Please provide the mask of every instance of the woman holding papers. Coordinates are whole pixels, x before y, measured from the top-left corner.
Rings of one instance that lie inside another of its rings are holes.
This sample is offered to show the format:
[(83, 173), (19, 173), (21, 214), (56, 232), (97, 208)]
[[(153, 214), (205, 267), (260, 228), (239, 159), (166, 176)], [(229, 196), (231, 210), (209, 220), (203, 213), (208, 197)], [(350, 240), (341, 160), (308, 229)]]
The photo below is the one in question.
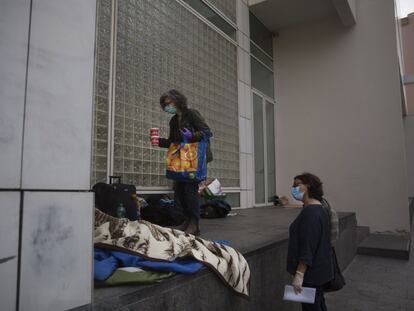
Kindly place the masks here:
[(303, 209), (291, 225), (289, 229), (289, 241), (287, 263), (287, 271), (294, 276), (292, 283), (295, 293), (300, 293), (303, 287), (311, 287), (316, 289), (315, 304), (310, 304), (302, 303), (302, 310), (323, 311), (327, 311), (322, 286), (333, 278), (332, 248), (330, 238), (330, 218), (329, 213), (321, 204), (323, 193), (322, 183), (318, 177), (309, 173), (304, 173), (295, 177), (291, 191), (294, 199), (303, 202)]

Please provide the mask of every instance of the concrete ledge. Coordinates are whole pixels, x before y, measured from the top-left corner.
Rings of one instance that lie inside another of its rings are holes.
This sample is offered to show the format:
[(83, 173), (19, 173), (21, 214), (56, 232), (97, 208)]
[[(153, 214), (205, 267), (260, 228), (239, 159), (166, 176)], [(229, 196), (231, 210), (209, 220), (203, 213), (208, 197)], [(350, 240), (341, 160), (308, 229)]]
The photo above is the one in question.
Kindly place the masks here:
[(357, 245), (359, 245), (365, 238), (369, 236), (370, 232), (370, 228), (367, 226), (357, 226), (356, 230), (357, 234)]
[(408, 260), (410, 251), (411, 240), (409, 236), (405, 236), (386, 234), (371, 234), (361, 242), (358, 246), (357, 253), (363, 255), (385, 257)]
[(87, 304), (89, 305), (86, 305), (78, 307), (68, 310), (66, 311), (92, 311), (93, 309), (93, 305), (91, 304)]
[[(220, 219), (203, 220), (201, 224), (202, 236), (208, 239), (222, 239), (229, 240), (232, 246), (241, 251), (249, 263), (252, 277), (251, 284), (250, 301), (237, 296), (219, 280), (217, 276), (206, 268), (192, 276), (178, 275), (159, 284), (116, 287), (95, 289), (93, 310), (137, 310), (141, 311), (172, 310), (186, 311), (201, 310), (248, 310), (255, 311), (276, 310), (287, 311), (300, 310), (300, 304), (286, 302), (282, 300), (284, 286), (291, 281), (291, 277), (286, 271), (286, 261), (288, 241), (288, 227), (301, 210), (269, 207), (237, 210), (237, 216)], [(343, 270), (352, 260), (356, 251), (356, 224), (355, 213), (339, 213), (340, 223), (340, 238), (336, 246), (339, 261)]]

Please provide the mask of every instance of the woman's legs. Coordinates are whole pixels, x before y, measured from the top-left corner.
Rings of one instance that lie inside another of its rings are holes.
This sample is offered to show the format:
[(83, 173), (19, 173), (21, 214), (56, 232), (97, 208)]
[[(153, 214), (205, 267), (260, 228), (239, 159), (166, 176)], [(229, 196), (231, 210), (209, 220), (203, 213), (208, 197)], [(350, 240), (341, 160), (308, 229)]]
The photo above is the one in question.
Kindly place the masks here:
[(185, 217), (185, 220), (176, 228), (179, 230), (184, 231), (186, 230), (189, 223), (189, 216), (187, 213), (187, 209), (185, 205), (184, 186), (182, 182), (175, 181), (173, 186), (174, 192), (174, 199), (176, 206), (182, 210)]
[(187, 229), (184, 231), (191, 234), (198, 235), (200, 234), (199, 225), (200, 211), (198, 193), (198, 182), (190, 182), (185, 185), (185, 203), (187, 210), (187, 214), (190, 220)]
[[(321, 287), (316, 287), (315, 303), (313, 304), (302, 303), (302, 311), (327, 311), (327, 308), (325, 302), (323, 289), (322, 291)], [(311, 286), (309, 287), (313, 287), (315, 286)]]
[(194, 182), (174, 182), (174, 193), (176, 204), (180, 206), (183, 210), (185, 217), (186, 215), (187, 220), (183, 222), (179, 229), (191, 234), (199, 234), (199, 217), (200, 212), (198, 194), (198, 183)]

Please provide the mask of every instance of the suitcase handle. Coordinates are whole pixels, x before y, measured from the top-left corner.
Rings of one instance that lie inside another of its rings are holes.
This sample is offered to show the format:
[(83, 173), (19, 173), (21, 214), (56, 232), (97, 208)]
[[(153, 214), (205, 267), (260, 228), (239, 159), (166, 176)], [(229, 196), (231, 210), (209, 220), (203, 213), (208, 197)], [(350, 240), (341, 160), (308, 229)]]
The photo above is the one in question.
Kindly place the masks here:
[(119, 185), (121, 182), (121, 176), (109, 176), (109, 184), (113, 184), (113, 180), (118, 180)]

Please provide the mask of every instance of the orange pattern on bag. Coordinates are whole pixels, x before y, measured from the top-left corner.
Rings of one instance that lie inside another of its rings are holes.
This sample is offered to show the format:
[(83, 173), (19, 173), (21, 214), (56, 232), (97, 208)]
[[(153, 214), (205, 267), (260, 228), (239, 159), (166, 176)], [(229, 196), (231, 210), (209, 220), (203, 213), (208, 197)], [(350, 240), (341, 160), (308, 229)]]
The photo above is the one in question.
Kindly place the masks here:
[(168, 150), (166, 158), (166, 162), (167, 170), (178, 172), (197, 172), (198, 160), (197, 150), (198, 144), (196, 143), (188, 143), (186, 144), (171, 144)]

